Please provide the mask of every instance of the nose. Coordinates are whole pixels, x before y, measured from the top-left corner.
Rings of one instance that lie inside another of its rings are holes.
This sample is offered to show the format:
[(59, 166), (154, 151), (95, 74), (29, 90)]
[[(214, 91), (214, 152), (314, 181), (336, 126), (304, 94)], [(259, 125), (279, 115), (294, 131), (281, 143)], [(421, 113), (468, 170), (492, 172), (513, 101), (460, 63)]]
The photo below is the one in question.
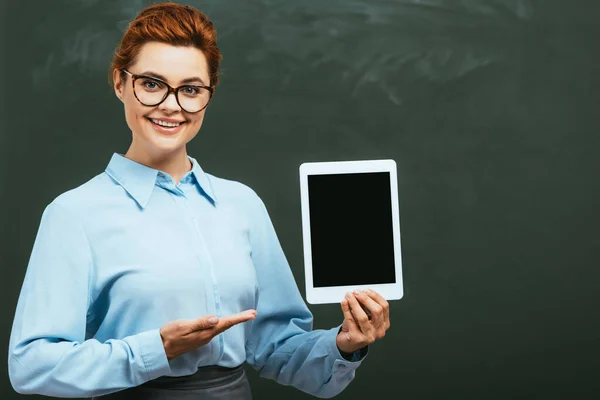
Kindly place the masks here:
[(181, 108), (178, 103), (176, 97), (175, 92), (170, 92), (172, 93), (169, 93), (166, 99), (159, 105), (159, 109), (166, 111), (174, 112), (181, 111)]

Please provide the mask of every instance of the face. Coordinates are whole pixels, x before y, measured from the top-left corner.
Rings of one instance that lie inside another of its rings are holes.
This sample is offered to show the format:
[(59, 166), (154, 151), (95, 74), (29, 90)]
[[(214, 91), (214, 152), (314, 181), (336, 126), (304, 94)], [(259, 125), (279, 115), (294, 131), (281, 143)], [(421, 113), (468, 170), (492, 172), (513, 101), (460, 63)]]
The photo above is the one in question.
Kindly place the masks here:
[[(206, 109), (196, 113), (189, 113), (183, 110), (177, 102), (173, 92), (161, 104), (151, 107), (141, 104), (134, 95), (131, 75), (126, 75), (126, 81), (121, 81), (119, 71), (115, 70), (113, 74), (115, 92), (124, 104), (126, 121), (133, 134), (132, 150), (136, 153), (159, 157), (185, 149), (186, 144), (193, 139), (201, 127)], [(188, 83), (208, 86), (210, 82), (207, 61), (202, 51), (192, 47), (178, 47), (167, 44), (155, 42), (150, 42), (143, 45), (136, 63), (126, 69), (131, 73), (164, 77), (166, 82), (174, 88)], [(161, 120), (167, 122), (180, 122), (181, 126), (174, 128), (163, 128), (152, 121)], [(200, 78), (193, 81), (181, 82), (192, 77)]]

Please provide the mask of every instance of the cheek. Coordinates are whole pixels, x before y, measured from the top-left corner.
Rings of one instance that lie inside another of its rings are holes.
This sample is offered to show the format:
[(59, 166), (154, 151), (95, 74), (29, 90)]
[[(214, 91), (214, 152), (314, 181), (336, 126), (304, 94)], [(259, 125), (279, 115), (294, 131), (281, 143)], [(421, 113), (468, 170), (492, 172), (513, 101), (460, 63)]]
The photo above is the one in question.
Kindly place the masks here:
[(204, 112), (202, 112), (202, 114), (198, 116), (196, 116), (188, 122), (189, 126), (188, 125), (189, 130), (189, 134), (191, 137), (195, 136), (198, 132), (202, 125), (204, 116)]
[(133, 128), (135, 126), (141, 126), (146, 122), (145, 115), (147, 114), (147, 110), (141, 109), (139, 105), (129, 101), (125, 103), (125, 112), (128, 125)]

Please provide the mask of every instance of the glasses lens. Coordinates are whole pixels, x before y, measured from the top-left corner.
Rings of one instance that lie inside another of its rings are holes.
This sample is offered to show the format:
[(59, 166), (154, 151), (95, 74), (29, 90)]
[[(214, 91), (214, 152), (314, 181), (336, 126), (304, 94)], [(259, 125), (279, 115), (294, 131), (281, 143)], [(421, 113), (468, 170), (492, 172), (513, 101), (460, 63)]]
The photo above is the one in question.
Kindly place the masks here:
[(141, 77), (135, 81), (135, 93), (139, 101), (143, 104), (148, 106), (152, 106), (156, 105), (161, 102), (168, 90), (166, 85), (159, 81), (154, 80), (150, 78)]
[(192, 85), (180, 87), (178, 93), (178, 98), (180, 105), (185, 111), (193, 113), (193, 112), (197, 112), (206, 107), (210, 99), (211, 94), (209, 90), (205, 88)]
[[(149, 78), (141, 77), (135, 81), (135, 93), (139, 101), (146, 106), (154, 106), (160, 103), (163, 99), (168, 91), (167, 86), (162, 82)], [(178, 93), (178, 97), (179, 103), (184, 111), (192, 113), (200, 111), (207, 106), (211, 96), (211, 92), (205, 88), (192, 85), (187, 85), (179, 88)]]

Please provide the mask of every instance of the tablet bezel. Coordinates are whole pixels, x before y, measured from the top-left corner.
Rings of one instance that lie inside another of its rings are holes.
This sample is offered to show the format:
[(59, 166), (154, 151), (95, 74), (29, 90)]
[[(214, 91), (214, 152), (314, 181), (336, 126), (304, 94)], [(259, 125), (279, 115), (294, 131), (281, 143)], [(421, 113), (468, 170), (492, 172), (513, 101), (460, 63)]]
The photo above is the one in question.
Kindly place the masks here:
[[(323, 162), (306, 162), (299, 166), (300, 180), (302, 223), (305, 275), (306, 300), (311, 304), (339, 303), (343, 300), (346, 293), (353, 290), (370, 288), (378, 292), (387, 300), (400, 300), (403, 296), (403, 289), (399, 213), (397, 175), (396, 162), (390, 159), (382, 160), (341, 161)], [(396, 282), (385, 284), (355, 285), (323, 287), (313, 287), (313, 280), (308, 186), (308, 176), (313, 175), (360, 173), (369, 173), (371, 172), (389, 172), (390, 179), (391, 199), (393, 230), (394, 258)]]

